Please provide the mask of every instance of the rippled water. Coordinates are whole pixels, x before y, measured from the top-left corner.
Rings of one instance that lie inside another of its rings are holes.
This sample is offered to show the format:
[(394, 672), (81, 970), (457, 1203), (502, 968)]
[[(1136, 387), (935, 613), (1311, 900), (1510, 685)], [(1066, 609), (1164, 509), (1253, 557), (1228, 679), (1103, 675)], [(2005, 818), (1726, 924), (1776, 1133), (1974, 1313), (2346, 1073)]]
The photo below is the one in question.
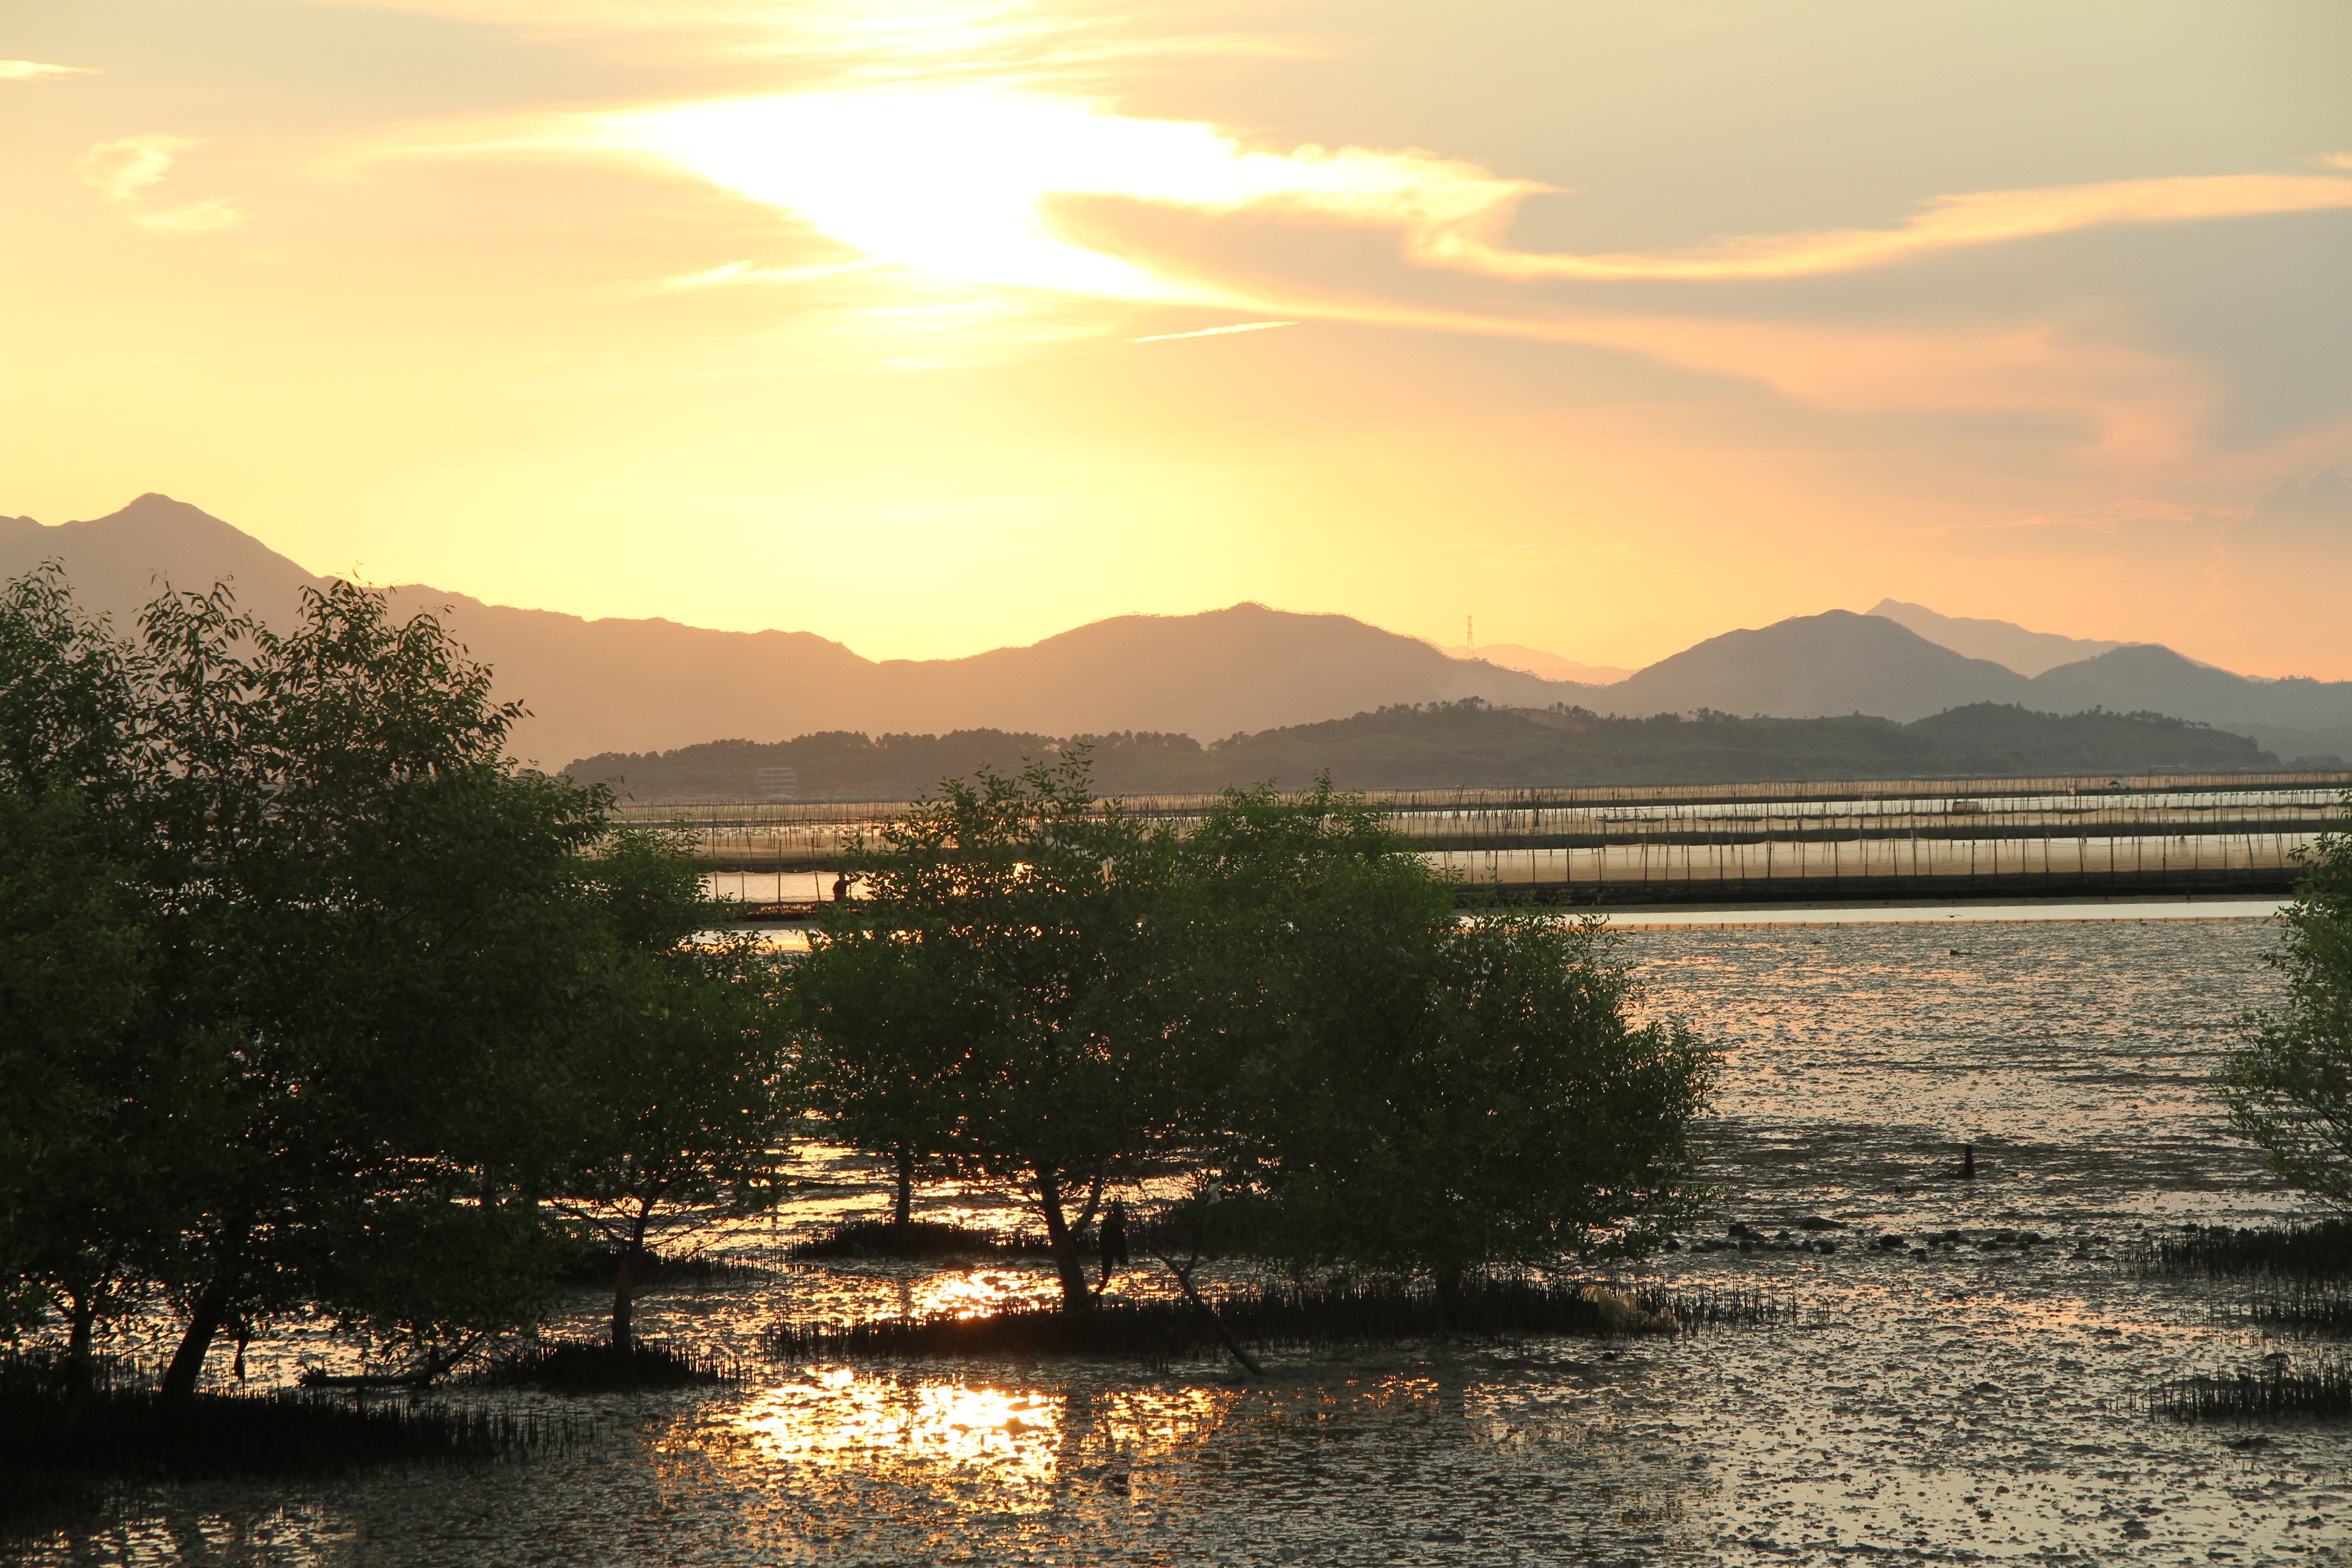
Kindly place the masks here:
[[(2207, 1080), (2239, 1012), (2275, 994), (2258, 921), (1649, 931), (1626, 937), (1660, 1006), (1691, 1018), (1729, 1053), (1712, 1156), (1726, 1215), (1769, 1232), (1821, 1215), (1859, 1234), (2038, 1229), (2064, 1242), (2029, 1249), (1969, 1244), (1931, 1255), (1681, 1252), (1656, 1268), (1664, 1278), (1785, 1290), (1803, 1310), (1794, 1324), (1662, 1340), (1399, 1345), (1328, 1357), (1276, 1356), (1262, 1385), (1206, 1362), (1162, 1373), (1113, 1363), (768, 1367), (746, 1384), (715, 1393), (573, 1401), (596, 1435), (562, 1456), (470, 1471), (406, 1471), (292, 1490), (216, 1485), (142, 1493), (105, 1525), (18, 1543), (26, 1563), (1456, 1563), (1983, 1562), (2327, 1563), (2352, 1561), (2352, 1428), (2193, 1429), (2151, 1421), (2140, 1400), (2160, 1380), (2252, 1363), (2277, 1348), (2238, 1321), (2232, 1288), (2134, 1280), (2115, 1259), (2149, 1227), (2297, 1212), (2222, 1133)], [(868, 1265), (789, 1270), (745, 1287), (647, 1299), (646, 1332), (745, 1350), (775, 1318), (943, 1310), (1048, 1290), (1039, 1269), (929, 1270)], [(864, 1168), (835, 1155), (788, 1225), (812, 1224), (875, 1202)], [(942, 1207), (986, 1219), (973, 1194), (940, 1194)], [(1953, 1179), (1961, 1142), (1977, 1151), (1978, 1180)]]

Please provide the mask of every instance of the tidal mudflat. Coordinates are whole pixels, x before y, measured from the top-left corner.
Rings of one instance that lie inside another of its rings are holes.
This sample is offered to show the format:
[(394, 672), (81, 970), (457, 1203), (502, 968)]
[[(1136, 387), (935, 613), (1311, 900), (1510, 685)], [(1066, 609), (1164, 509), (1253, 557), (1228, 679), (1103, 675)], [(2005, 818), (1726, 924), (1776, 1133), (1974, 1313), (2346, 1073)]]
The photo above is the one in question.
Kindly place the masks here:
[[(2227, 920), (1651, 930), (1625, 937), (1658, 1007), (1684, 1014), (1727, 1050), (1711, 1161), (1725, 1220), (1642, 1277), (1782, 1292), (1798, 1309), (1790, 1321), (1660, 1339), (1395, 1344), (1330, 1355), (1273, 1353), (1262, 1384), (1214, 1363), (782, 1365), (758, 1359), (761, 1331), (776, 1321), (980, 1307), (1050, 1289), (1031, 1267), (786, 1266), (721, 1288), (647, 1297), (640, 1331), (745, 1357), (749, 1380), (709, 1392), (538, 1401), (572, 1413), (583, 1436), (565, 1451), (485, 1468), (404, 1470), (302, 1487), (216, 1484), (131, 1493), (100, 1520), (12, 1542), (8, 1560), (31, 1563), (2352, 1563), (2352, 1426), (2178, 1426), (2148, 1414), (2147, 1394), (2168, 1380), (2327, 1354), (2326, 1344), (2266, 1338), (2243, 1317), (2244, 1286), (2139, 1277), (2128, 1263), (2147, 1237), (2187, 1224), (2256, 1223), (2304, 1211), (2226, 1137), (2208, 1081), (2240, 1011), (2274, 994), (2263, 923)], [(802, 1202), (730, 1244), (743, 1259), (774, 1264), (782, 1242), (878, 1201), (864, 1163), (819, 1151)], [(330, 1342), (307, 1335), (255, 1347), (256, 1375), (284, 1375)], [(1013, 1217), (943, 1191), (938, 1211), (983, 1224)], [(583, 1294), (572, 1329), (591, 1329), (597, 1303)]]

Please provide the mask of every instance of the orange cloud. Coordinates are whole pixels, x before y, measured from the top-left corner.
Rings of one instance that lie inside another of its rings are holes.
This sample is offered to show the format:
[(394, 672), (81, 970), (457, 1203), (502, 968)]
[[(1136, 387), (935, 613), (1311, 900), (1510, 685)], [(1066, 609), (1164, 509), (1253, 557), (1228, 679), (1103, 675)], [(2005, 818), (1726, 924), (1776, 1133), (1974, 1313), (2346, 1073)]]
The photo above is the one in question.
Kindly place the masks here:
[(2080, 420), (2094, 432), (2084, 458), (2106, 467), (2174, 464), (2195, 450), (2212, 400), (2204, 378), (2187, 363), (2046, 322), (1925, 328), (1852, 327), (1733, 321), (1648, 319), (1579, 323), (1578, 340), (1637, 349), (1689, 367), (1752, 378), (1801, 402), (1855, 412), (1887, 408), (2037, 413)]

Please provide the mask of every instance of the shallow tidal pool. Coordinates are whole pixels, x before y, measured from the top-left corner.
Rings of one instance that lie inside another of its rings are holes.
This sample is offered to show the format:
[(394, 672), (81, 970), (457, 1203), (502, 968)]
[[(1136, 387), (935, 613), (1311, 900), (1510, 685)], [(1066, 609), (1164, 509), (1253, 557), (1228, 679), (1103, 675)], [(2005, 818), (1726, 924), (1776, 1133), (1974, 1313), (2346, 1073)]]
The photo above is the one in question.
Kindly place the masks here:
[[(99, 1521), (12, 1542), (0, 1553), (23, 1563), (438, 1564), (2352, 1563), (2352, 1425), (2182, 1427), (2150, 1416), (2146, 1394), (2162, 1382), (2330, 1348), (2265, 1338), (2244, 1320), (2242, 1286), (2137, 1278), (2127, 1261), (2146, 1238), (2188, 1223), (2257, 1223), (2305, 1211), (2226, 1137), (2209, 1079), (2242, 1010), (2273, 999), (2273, 929), (2252, 920), (1649, 930), (1624, 938), (1657, 1009), (1681, 1015), (1727, 1051), (1709, 1158), (1725, 1222), (1690, 1239), (1719, 1243), (1728, 1225), (1839, 1241), (1836, 1252), (1689, 1248), (1660, 1258), (1644, 1277), (1775, 1292), (1795, 1309), (1786, 1322), (1659, 1339), (1419, 1343), (1271, 1356), (1263, 1384), (1209, 1361), (1161, 1368), (1111, 1363), (781, 1364), (756, 1360), (758, 1333), (775, 1321), (961, 1310), (1051, 1292), (1043, 1269), (797, 1266), (729, 1287), (646, 1297), (642, 1332), (752, 1358), (748, 1381), (710, 1392), (522, 1402), (570, 1414), (579, 1437), (563, 1451), (478, 1469), (402, 1469), (305, 1487), (214, 1484), (136, 1491)], [(811, 1151), (807, 1199), (730, 1243), (746, 1258), (878, 1199), (869, 1169), (835, 1151)], [(1011, 1224), (975, 1194), (936, 1191), (940, 1216)], [(281, 1375), (319, 1345), (294, 1338), (255, 1349), (254, 1366)], [(1864, 1245), (1885, 1232), (1922, 1240), (1954, 1230), (1964, 1239), (1916, 1256)], [(572, 1328), (587, 1330), (599, 1304), (583, 1294)], [(1994, 1233), (2032, 1231), (2040, 1245), (1995, 1245)], [(1978, 1175), (1957, 1179), (1964, 1143)]]

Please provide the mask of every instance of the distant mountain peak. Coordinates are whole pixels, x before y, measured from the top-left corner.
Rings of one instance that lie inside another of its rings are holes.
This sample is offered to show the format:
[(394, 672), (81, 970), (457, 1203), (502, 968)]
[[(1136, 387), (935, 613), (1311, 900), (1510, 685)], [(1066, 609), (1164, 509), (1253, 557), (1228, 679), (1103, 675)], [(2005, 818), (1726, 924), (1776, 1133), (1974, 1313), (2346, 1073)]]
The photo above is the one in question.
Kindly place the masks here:
[(1858, 712), (1906, 721), (1970, 701), (2021, 700), (2025, 680), (1995, 662), (1971, 658), (1927, 640), (1890, 619), (1836, 609), (1718, 635), (1648, 667), (1595, 697), (1591, 705), (1622, 714), (1692, 711), (1703, 707), (1738, 714), (1802, 717)]
[(325, 582), (225, 521), (161, 492), (145, 492), (117, 511), (100, 518), (45, 526), (23, 518), (19, 528), (0, 530), (0, 575), (16, 576), (49, 559), (61, 560), (79, 602), (126, 629), (135, 623), (138, 611), (167, 586), (184, 590), (209, 589), (215, 582), (230, 582), (239, 605), (271, 621), (290, 616), (299, 605), (300, 591)]
[(1624, 668), (1585, 664), (1557, 654), (1515, 643), (1492, 643), (1473, 647), (1469, 645), (1437, 645), (1445, 655), (1455, 659), (1482, 661), (1496, 668), (1517, 670), (1546, 679), (1603, 686), (1622, 681), (1634, 672)]
[(2097, 657), (2124, 645), (2117, 642), (2079, 638), (2032, 631), (2004, 620), (1948, 616), (1920, 605), (1884, 598), (1867, 614), (1895, 621), (1926, 639), (1971, 658), (1988, 659), (2030, 678), (2059, 666)]

